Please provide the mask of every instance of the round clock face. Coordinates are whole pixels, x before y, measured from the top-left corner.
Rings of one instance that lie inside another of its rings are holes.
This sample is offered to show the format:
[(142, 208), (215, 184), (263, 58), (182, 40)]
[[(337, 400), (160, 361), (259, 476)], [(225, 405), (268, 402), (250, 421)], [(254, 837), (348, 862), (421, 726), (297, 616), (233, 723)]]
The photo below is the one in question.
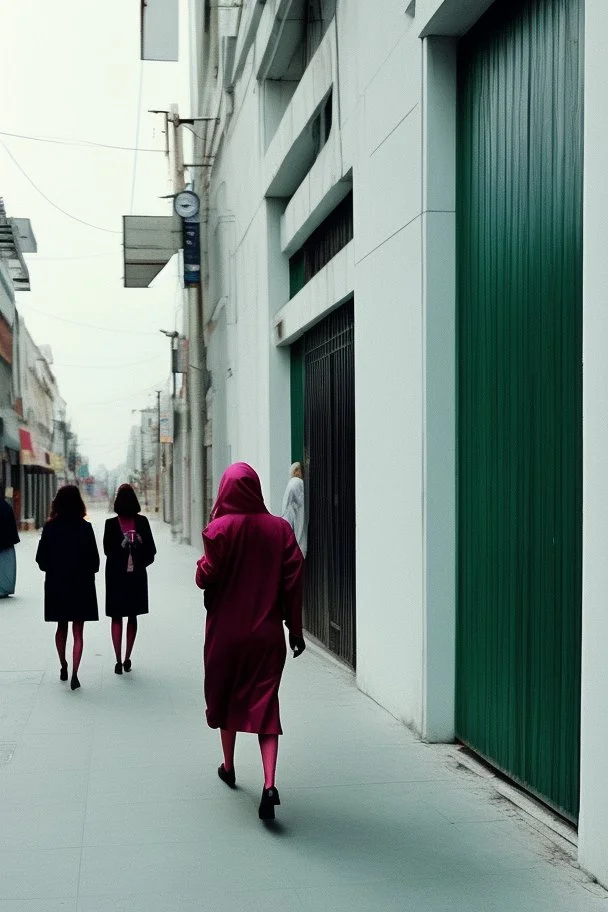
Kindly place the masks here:
[(196, 193), (192, 191), (182, 191), (175, 196), (174, 201), (174, 207), (177, 214), (184, 218), (192, 218), (199, 212), (199, 199)]

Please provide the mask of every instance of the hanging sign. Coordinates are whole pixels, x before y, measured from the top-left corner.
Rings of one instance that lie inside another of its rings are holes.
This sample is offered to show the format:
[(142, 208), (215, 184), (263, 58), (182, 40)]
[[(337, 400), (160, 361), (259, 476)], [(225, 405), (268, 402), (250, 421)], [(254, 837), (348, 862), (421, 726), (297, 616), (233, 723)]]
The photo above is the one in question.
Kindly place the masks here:
[(183, 219), (183, 246), (184, 282), (187, 285), (199, 284), (201, 279), (200, 256), (200, 223)]
[(182, 218), (183, 232), (183, 251), (184, 285), (192, 285), (199, 284), (201, 279), (200, 258), (200, 227), (199, 220), (200, 200), (197, 194), (191, 190), (182, 190), (174, 196), (174, 210)]
[(173, 417), (173, 400), (167, 395), (161, 395), (159, 403), (160, 423), (160, 429), (159, 434), (161, 443), (169, 444), (174, 442)]

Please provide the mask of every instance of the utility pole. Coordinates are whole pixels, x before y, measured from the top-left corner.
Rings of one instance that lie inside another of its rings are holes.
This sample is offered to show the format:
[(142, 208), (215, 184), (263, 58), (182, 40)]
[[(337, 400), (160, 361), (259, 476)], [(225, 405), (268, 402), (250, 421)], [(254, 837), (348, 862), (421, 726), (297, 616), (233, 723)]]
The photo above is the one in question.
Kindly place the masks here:
[(170, 363), (172, 380), (171, 401), (171, 427), (172, 441), (170, 445), (170, 459), (168, 463), (169, 520), (171, 527), (172, 538), (175, 538), (175, 494), (174, 487), (176, 479), (175, 474), (176, 434), (176, 420), (175, 416), (176, 402), (176, 377), (180, 335), (178, 331), (161, 329), (160, 332), (169, 338), (171, 345), (170, 353), (171, 359)]
[(140, 448), (141, 464), (140, 477), (144, 492), (144, 503), (146, 510), (148, 507), (148, 488), (144, 449), (144, 425), (143, 410), (140, 410)]
[(157, 430), (156, 453), (156, 506), (155, 511), (158, 513), (160, 509), (160, 484), (161, 462), (161, 415), (160, 402), (161, 390), (156, 390), (157, 400)]
[[(206, 404), (203, 387), (203, 379), (205, 372), (205, 355), (203, 334), (202, 292), (200, 284), (186, 286), (188, 336), (187, 393), (188, 397), (189, 431), (188, 459), (190, 480), (189, 521), (184, 523), (185, 538), (190, 543), (198, 541), (198, 537), (205, 523), (205, 498), (206, 476), (204, 435), (206, 422)], [(175, 195), (185, 188), (183, 146), (178, 109), (176, 105), (172, 105), (169, 119), (173, 126), (174, 151), (173, 174), (173, 188)], [(184, 497), (184, 507), (188, 501)]]

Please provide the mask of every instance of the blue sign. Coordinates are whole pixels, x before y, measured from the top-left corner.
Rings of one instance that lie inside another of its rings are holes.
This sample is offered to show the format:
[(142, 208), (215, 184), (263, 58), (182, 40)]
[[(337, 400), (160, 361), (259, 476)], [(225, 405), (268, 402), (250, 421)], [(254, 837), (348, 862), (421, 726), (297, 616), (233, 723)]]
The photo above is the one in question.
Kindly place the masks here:
[(201, 280), (200, 255), (200, 225), (198, 221), (192, 221), (183, 219), (183, 251), (184, 273), (184, 284), (187, 285), (199, 284)]

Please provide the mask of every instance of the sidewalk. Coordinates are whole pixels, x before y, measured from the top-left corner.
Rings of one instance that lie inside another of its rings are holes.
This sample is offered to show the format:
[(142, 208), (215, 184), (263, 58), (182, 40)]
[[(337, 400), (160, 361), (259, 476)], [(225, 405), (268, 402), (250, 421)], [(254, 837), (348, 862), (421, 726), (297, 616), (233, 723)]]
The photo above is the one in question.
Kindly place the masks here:
[[(203, 620), (202, 596), (192, 583), (197, 549), (172, 544), (166, 526), (152, 523), (160, 553), (150, 572), (151, 614), (141, 620), (131, 675), (115, 676), (109, 626), (103, 610), (103, 572), (98, 579), (101, 623), (86, 625), (80, 691), (61, 683), (53, 639), (54, 626), (42, 622), (42, 575), (33, 561), (39, 533), (24, 533), (17, 551), (18, 595), (0, 602), (0, 912), (337, 912), (608, 912), (608, 897), (513, 806), (494, 791), (491, 777), (478, 776), (457, 764), (454, 747), (421, 745), (407, 730), (358, 691), (349, 672), (312, 647), (296, 662), (288, 658), (282, 693), (283, 726), (277, 783), (283, 800), (274, 826), (265, 827), (256, 817), (262, 781), (256, 738), (242, 735), (236, 745), (237, 792), (230, 792), (216, 777), (220, 756), (218, 735), (203, 725), (201, 655)], [(99, 544), (105, 514), (93, 516)]]

